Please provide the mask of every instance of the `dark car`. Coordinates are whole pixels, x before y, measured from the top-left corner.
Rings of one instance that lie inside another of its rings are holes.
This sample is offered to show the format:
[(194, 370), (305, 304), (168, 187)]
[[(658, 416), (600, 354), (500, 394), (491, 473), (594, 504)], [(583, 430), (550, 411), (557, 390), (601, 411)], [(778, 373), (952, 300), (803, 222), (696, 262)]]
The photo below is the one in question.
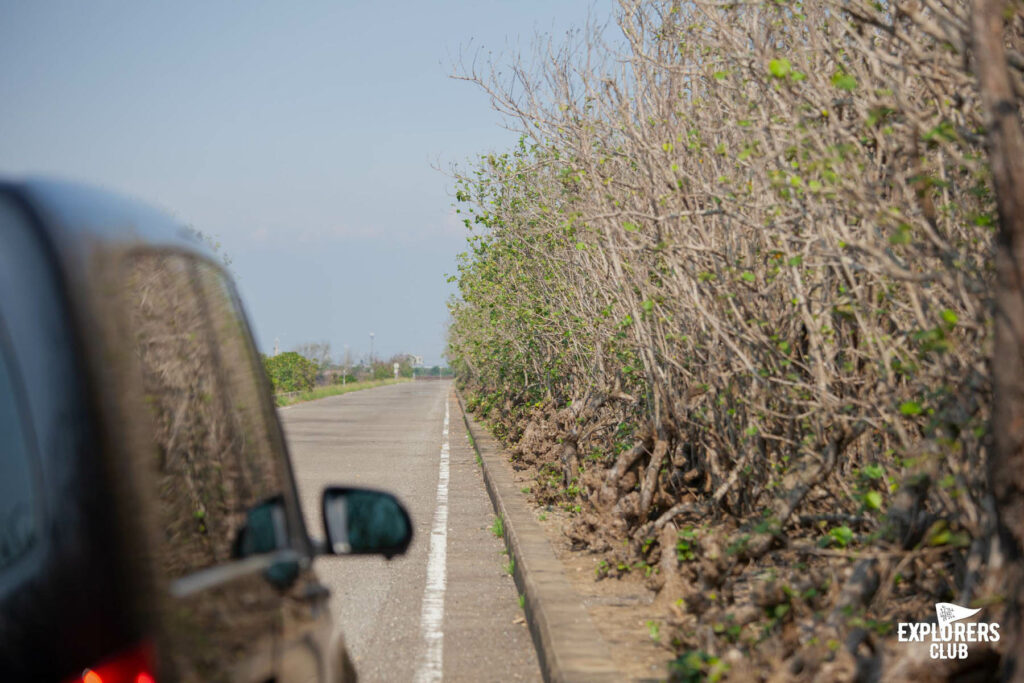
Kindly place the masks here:
[(302, 515), (286, 446), (265, 375), (235, 289), (225, 269), (187, 230), (162, 213), (108, 193), (61, 182), (0, 183), (0, 679), (7, 681), (84, 681), (91, 683), (170, 681), (337, 681), (355, 677), (343, 645), (334, 632), (325, 589), (311, 567), (316, 554), (401, 554), (411, 541), (412, 528), (405, 508), (387, 493), (331, 487), (322, 495), (326, 543), (310, 541)]

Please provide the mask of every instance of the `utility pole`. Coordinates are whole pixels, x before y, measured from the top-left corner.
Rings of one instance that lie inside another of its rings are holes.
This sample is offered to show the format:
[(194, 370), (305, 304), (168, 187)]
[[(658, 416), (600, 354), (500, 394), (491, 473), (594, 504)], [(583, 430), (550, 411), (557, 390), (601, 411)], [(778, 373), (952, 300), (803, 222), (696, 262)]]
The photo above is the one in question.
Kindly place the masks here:
[(343, 368), (343, 387), (346, 385), (350, 362), (350, 356), (349, 345), (344, 345)]
[(372, 368), (374, 359), (374, 349), (373, 351), (375, 332), (369, 332), (370, 340), (370, 360), (371, 372)]
[(273, 355), (276, 356), (279, 354), (279, 338), (275, 338), (274, 343), (274, 348)]

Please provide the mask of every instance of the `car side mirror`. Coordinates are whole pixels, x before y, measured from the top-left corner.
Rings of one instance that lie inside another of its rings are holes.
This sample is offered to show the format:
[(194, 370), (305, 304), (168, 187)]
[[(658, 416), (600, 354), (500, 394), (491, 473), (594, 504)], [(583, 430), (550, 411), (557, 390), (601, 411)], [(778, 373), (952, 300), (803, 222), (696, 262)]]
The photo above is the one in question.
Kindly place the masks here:
[(246, 514), (246, 521), (236, 534), (232, 548), (232, 556), (237, 559), (282, 549), (288, 546), (288, 535), (284, 502), (282, 496), (274, 496), (249, 509)]
[(368, 489), (341, 487), (327, 487), (323, 493), (322, 503), (324, 526), (327, 536), (326, 551), (330, 554), (341, 555), (364, 554), (381, 554), (389, 559), (406, 551), (412, 539), (412, 525), (409, 515), (401, 503), (392, 494)]
[[(279, 495), (263, 501), (247, 511), (245, 524), (238, 530), (232, 546), (232, 558), (240, 559), (277, 552), (289, 548), (289, 542), (284, 499)], [(264, 577), (272, 584), (282, 589), (287, 588), (297, 579), (300, 570), (297, 560), (286, 559), (273, 562), (264, 571)]]

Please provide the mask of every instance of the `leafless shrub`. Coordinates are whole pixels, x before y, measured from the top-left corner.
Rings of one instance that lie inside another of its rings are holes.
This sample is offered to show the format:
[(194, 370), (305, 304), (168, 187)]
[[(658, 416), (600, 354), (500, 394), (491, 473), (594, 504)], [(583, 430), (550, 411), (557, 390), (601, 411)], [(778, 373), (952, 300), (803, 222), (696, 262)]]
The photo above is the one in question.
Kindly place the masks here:
[[(622, 39), (610, 44), (594, 29), (560, 47), (542, 42), (531, 57), (488, 71), (469, 66), (459, 76), (479, 84), (524, 133), (519, 149), (483, 158), (473, 174), (464, 174), (458, 197), (472, 206), (466, 225), (476, 229), (460, 272), (461, 299), (453, 304), (451, 354), (487, 412), (491, 406), (514, 438), (527, 405), (546, 402), (563, 410), (532, 416), (557, 426), (563, 444), (546, 452), (572, 486), (583, 454), (599, 453), (600, 476), (584, 475), (577, 538), (599, 548), (606, 529), (621, 529), (631, 540), (629, 561), (648, 557), (652, 540), (667, 526), (726, 518), (733, 564), (774, 551), (798, 536), (799, 520), (828, 512), (836, 519), (865, 520), (864, 546), (888, 553), (937, 546), (952, 580), (935, 594), (968, 601), (978, 586), (964, 570), (970, 550), (976, 566), (990, 530), (985, 469), (991, 386), (992, 243), (996, 219), (977, 88), (968, 66), (970, 16), (962, 2), (694, 3), (623, 0), (617, 17)], [(812, 526), (820, 543), (846, 546), (846, 522)], [(891, 584), (903, 563), (888, 563), (881, 585)], [(731, 580), (727, 570), (704, 582), (709, 589)]]

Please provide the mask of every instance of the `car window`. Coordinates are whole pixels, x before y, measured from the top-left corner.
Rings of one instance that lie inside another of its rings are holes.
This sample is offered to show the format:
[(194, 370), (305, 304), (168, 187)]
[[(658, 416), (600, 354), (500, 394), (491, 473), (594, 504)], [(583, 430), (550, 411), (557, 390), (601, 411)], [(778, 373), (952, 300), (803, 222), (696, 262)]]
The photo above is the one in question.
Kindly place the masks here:
[(15, 376), (6, 342), (3, 326), (0, 321), (0, 571), (7, 569), (23, 557), (36, 542), (38, 531), (32, 461), (35, 456), (32, 448), (27, 426), (24, 421), (21, 389)]
[[(268, 501), (280, 499), (284, 489), (284, 472), (271, 444), (258, 381), (253, 373), (245, 328), (222, 277), (212, 266), (180, 254), (140, 253), (127, 258), (122, 281), (127, 300), (134, 349), (141, 370), (144, 400), (153, 418), (158, 511), (163, 537), (158, 551), (164, 571), (171, 580), (231, 559), (244, 545), (238, 539), (257, 510)], [(287, 539), (275, 538), (256, 547), (260, 550), (287, 545)]]

